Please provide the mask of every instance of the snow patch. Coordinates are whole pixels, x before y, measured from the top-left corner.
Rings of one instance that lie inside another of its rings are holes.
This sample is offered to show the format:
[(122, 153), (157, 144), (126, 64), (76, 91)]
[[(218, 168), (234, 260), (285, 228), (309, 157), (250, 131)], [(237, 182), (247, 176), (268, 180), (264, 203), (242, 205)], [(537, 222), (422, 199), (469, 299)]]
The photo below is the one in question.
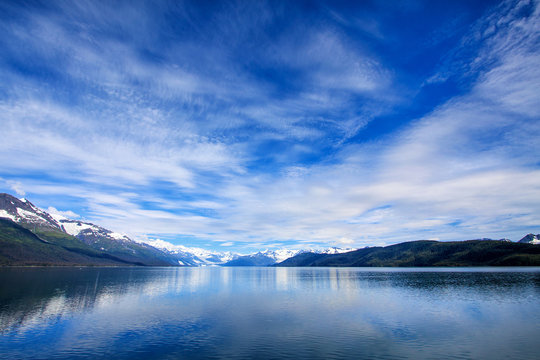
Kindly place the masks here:
[(149, 240), (139, 241), (172, 254), (188, 254), (194, 256), (193, 262), (202, 265), (222, 264), (237, 258), (239, 254), (227, 251), (228, 252), (220, 252), (207, 250), (200, 248), (190, 247), (186, 247), (182, 245), (175, 245), (169, 242), (159, 239)]
[(67, 220), (69, 219), (61, 215), (50, 212), (49, 213), (49, 214), (55, 221), (60, 222), (62, 220)]
[(324, 250), (314, 251), (323, 254), (339, 254), (353, 251), (358, 249), (350, 248), (345, 248), (329, 247), (331, 248), (322, 249)]
[(540, 244), (540, 236), (539, 238), (537, 234), (536, 236), (533, 236), (531, 241), (528, 243), (536, 245)]
[(64, 228), (65, 232), (73, 236), (77, 236), (81, 231), (88, 229), (93, 229), (94, 227), (95, 226), (91, 225), (81, 222), (63, 222), (61, 223)]
[(42, 217), (32, 212), (19, 208), (17, 208), (17, 212), (21, 218), (34, 222), (38, 221), (39, 222), (43, 222), (47, 223), (48, 221)]
[(108, 236), (114, 238), (116, 240), (126, 240), (127, 238), (127, 236), (126, 235), (114, 232), (112, 232), (107, 234)]
[(302, 250), (277, 249), (279, 250), (266, 250), (259, 253), (263, 255), (269, 257), (273, 259), (278, 263), (283, 261), (289, 258), (297, 255), (301, 252), (303, 252), (303, 250)]
[(7, 211), (2, 209), (1, 211), (0, 209), (0, 217), (5, 218), (12, 219), (10, 220), (16, 221), (16, 217), (15, 216), (8, 213)]
[(155, 239), (155, 240), (146, 241), (142, 242), (150, 245), (159, 249), (163, 249), (171, 252), (177, 250), (178, 246), (168, 242), (159, 239)]

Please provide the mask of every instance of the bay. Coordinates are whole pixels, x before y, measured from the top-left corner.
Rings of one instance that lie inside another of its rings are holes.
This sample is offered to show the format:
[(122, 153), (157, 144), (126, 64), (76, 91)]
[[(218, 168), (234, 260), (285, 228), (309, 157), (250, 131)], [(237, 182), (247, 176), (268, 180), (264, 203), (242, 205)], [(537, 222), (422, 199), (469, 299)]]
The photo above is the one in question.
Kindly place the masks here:
[(0, 268), (0, 357), (7, 359), (318, 359), (427, 359), (439, 358), (460, 359), (540, 359), (540, 268), (261, 268), (254, 267), (160, 268)]

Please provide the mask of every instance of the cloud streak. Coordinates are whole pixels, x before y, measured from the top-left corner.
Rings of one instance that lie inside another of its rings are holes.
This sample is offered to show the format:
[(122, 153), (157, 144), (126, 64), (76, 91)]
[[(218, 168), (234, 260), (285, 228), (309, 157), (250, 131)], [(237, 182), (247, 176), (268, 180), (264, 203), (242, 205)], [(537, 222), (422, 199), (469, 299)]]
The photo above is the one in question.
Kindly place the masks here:
[[(206, 8), (189, 3), (148, 9), (150, 3), (118, 4), (125, 12), (104, 3), (44, 4), (44, 10), (4, 3), (0, 27), (6, 35), (2, 39), (0, 106), (3, 139), (0, 150), (4, 188), (36, 198), (39, 205), (69, 212), (140, 239), (153, 235), (197, 245), (211, 243), (217, 246), (243, 247), (275, 243), (297, 246), (304, 244), (362, 246), (425, 238), (456, 239), (479, 237), (520, 237), (523, 232), (538, 232), (540, 156), (538, 37), (539, 10), (537, 2), (503, 2), (469, 25), (468, 31), (449, 48), (439, 49), (456, 35), (423, 41), (423, 51), (438, 53), (442, 66), (430, 68), (389, 61), (381, 47), (397, 36), (407, 40), (399, 28), (389, 28), (391, 21), (380, 14), (367, 24), (352, 22), (344, 10), (325, 6), (313, 12), (294, 6), (287, 10), (276, 4), (241, 2)], [(459, 81), (468, 83), (424, 105), (429, 110), (418, 115), (406, 107), (423, 93)], [(419, 11), (407, 7), (395, 11)]]

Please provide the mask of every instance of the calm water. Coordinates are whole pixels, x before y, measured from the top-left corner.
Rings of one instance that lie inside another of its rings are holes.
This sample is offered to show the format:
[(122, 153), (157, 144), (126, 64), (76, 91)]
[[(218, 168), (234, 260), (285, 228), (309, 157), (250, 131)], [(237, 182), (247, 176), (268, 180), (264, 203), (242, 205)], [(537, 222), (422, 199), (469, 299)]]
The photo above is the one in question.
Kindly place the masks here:
[(540, 359), (540, 268), (486, 269), (394, 269), (309, 268), (0, 268), (0, 359), (143, 359), (389, 359), (415, 358)]

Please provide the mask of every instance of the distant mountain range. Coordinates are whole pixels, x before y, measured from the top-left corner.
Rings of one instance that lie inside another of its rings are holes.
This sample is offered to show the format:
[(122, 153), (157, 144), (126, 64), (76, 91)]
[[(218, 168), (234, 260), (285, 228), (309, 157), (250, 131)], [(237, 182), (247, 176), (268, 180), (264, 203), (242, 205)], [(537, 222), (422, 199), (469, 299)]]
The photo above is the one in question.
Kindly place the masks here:
[(71, 219), (44, 211), (25, 199), (19, 199), (9, 194), (0, 193), (0, 265), (135, 265), (158, 266), (269, 266), (302, 252), (313, 251), (323, 253), (334, 253), (353, 250), (334, 248), (318, 250), (268, 250), (248, 255), (225, 251), (221, 252), (175, 245), (161, 240), (155, 240), (144, 243), (134, 241), (127, 236), (84, 221)]
[(151, 266), (353, 266), (457, 266), (480, 265), (540, 265), (540, 245), (540, 235), (528, 234), (516, 244), (506, 239), (485, 241), (489, 239), (460, 242), (419, 241), (399, 244), (383, 248), (376, 247), (357, 250), (337, 248), (292, 250), (288, 249), (266, 250), (247, 255), (227, 251), (219, 252), (173, 244), (160, 240), (137, 242), (124, 235), (85, 221), (71, 219), (44, 211), (25, 199), (20, 199), (8, 194), (0, 193), (0, 265), (100, 265), (115, 266), (128, 265)]
[(289, 250), (285, 249), (275, 250), (267, 250), (248, 255), (241, 256), (226, 263), (222, 266), (268, 266), (276, 264), (286, 260), (286, 259), (305, 253), (328, 254), (333, 254), (342, 253), (355, 250), (356, 249), (348, 248), (344, 249), (342, 248), (330, 247), (332, 248), (321, 249), (299, 250)]
[(218, 252), (197, 248), (190, 248), (180, 245), (174, 245), (168, 242), (160, 240), (147, 241), (147, 243), (173, 256), (176, 256), (184, 262), (189, 256), (190, 260), (187, 264), (193, 266), (205, 266), (209, 265), (232, 266), (269, 266), (283, 261), (300, 253), (308, 252), (329, 254), (340, 253), (355, 250), (351, 248), (344, 249), (335, 247), (320, 249), (309, 249), (295, 250), (285, 249), (269, 250), (269, 249), (252, 254), (240, 254), (232, 252)]
[(145, 242), (148, 244), (172, 256), (184, 264), (190, 266), (206, 266), (221, 265), (237, 258), (243, 255), (228, 251), (222, 252), (212, 251), (200, 248), (188, 247), (181, 245), (175, 245), (163, 240), (153, 240)]

